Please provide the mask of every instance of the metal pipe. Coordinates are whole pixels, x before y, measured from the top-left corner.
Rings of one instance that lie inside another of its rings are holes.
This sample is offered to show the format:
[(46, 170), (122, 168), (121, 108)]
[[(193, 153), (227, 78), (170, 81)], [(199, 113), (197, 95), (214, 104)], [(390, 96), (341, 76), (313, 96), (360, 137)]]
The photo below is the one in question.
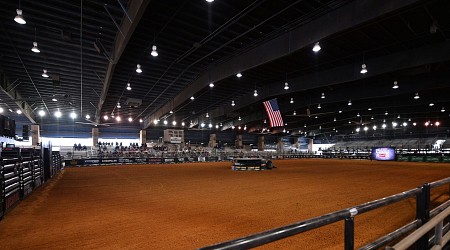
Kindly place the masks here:
[(127, 11), (120, 0), (117, 0), (120, 6), (131, 23), (133, 23), (133, 22)]
[(408, 233), (416, 229), (422, 225), (421, 221), (416, 219), (417, 220), (415, 220), (396, 230), (380, 238), (375, 241), (360, 248), (358, 249), (361, 250), (372, 250), (379, 249), (383, 246), (391, 242)]

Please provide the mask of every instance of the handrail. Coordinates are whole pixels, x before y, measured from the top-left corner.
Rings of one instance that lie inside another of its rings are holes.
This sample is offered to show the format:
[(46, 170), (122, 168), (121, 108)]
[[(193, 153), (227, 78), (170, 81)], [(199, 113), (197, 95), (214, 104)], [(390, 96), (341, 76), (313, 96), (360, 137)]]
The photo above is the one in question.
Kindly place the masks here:
[[(433, 229), (436, 225), (441, 224), (441, 229), (442, 227), (442, 222), (446, 217), (450, 215), (450, 207), (449, 207), (433, 218), (421, 227), (402, 240), (392, 247), (388, 247), (385, 249), (394, 250), (399, 250), (406, 249), (411, 246), (423, 236)], [(442, 241), (442, 236), (441, 236), (436, 245), (442, 246), (446, 244), (448, 241), (448, 237), (447, 235), (443, 238), (447, 238), (447, 242)]]
[(434, 188), (442, 186), (446, 184), (450, 183), (450, 177), (447, 178), (433, 182), (430, 183), (430, 188)]
[(255, 247), (291, 236), (339, 221), (360, 214), (370, 211), (377, 208), (392, 204), (399, 201), (413, 197), (422, 192), (422, 188), (416, 188), (397, 194), (373, 201), (362, 204), (355, 207), (345, 209), (310, 219), (302, 221), (285, 226), (259, 233), (250, 235), (245, 237), (205, 247), (200, 249), (204, 250), (217, 249), (245, 249)]

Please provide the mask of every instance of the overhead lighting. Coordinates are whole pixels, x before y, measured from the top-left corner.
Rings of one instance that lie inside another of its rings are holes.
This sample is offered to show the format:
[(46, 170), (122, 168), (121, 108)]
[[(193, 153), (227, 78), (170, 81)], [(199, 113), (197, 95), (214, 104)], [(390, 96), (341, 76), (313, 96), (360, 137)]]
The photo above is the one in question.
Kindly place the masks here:
[(348, 124), (351, 124), (351, 121), (349, 119)]
[(205, 127), (205, 123), (203, 121), (200, 125), (202, 128)]
[(351, 106), (352, 104), (351, 100), (348, 101), (348, 106)]
[(163, 122), (164, 125), (167, 125), (168, 123), (167, 119), (166, 121), (165, 119)]
[(241, 117), (239, 115), (238, 120), (241, 121)]
[(406, 124), (408, 123), (404, 122), (402, 123), (403, 127), (406, 127), (408, 125)]
[(359, 131), (360, 133), (360, 128), (359, 127), (357, 128), (356, 129), (357, 134)]
[(372, 115), (371, 120), (374, 120), (374, 117)]
[(21, 113), (22, 115), (22, 111), (19, 109), (15, 111), (17, 112), (16, 113), (20, 115)]
[(342, 113), (342, 110), (339, 110), (338, 113)]
[(369, 111), (371, 111), (373, 109), (369, 107), (368, 110)]
[(215, 0), (206, 0), (206, 2), (210, 3), (214, 1)]
[(40, 51), (37, 46), (38, 46), (37, 42), (33, 42), (33, 46), (31, 50), (35, 53), (40, 53)]
[(334, 117), (333, 121), (337, 121), (336, 117), (335, 119)]
[(373, 130), (377, 130), (377, 126), (375, 125), (371, 128), (373, 128)]
[(402, 117), (399, 115), (396, 117), (399, 119)]
[(211, 88), (213, 88), (215, 86), (214, 83), (210, 83), (209, 86)]
[(360, 117), (360, 115), (361, 114), (357, 113), (357, 117)]
[(72, 112), (70, 115), (71, 118), (74, 119), (78, 116), (77, 115), (75, 112)]
[(119, 116), (118, 116), (115, 118), (117, 122), (120, 122), (121, 121), (121, 117)]
[(170, 110), (169, 113), (172, 114), (173, 114), (173, 110)]
[(239, 131), (241, 128), (241, 126), (238, 126)]
[(254, 93), (253, 95), (256, 96), (254, 97), (258, 96), (257, 90), (255, 88)]
[(415, 93), (414, 99), (416, 99), (416, 100), (420, 98), (418, 93)]
[(217, 125), (216, 123), (215, 128), (218, 129), (219, 127), (218, 123)]
[(441, 109), (441, 112), (445, 112), (445, 108), (443, 106)]
[(120, 102), (117, 102), (117, 108), (121, 108)]
[(172, 123), (173, 126), (176, 126), (177, 122), (174, 120)]
[(428, 122), (424, 122), (426, 123), (423, 125), (428, 126), (430, 125), (430, 122), (426, 121)]
[(321, 105), (319, 103), (317, 108), (320, 109), (321, 109)]
[(440, 124), (440, 122), (438, 121), (434, 123), (436, 124), (434, 125), (439, 126)]
[(312, 50), (315, 52), (317, 52), (321, 50), (321, 46), (320, 46), (319, 42), (316, 42)]
[(190, 100), (194, 100), (195, 99), (193, 95), (192, 97), (191, 95)]
[(418, 124), (415, 122), (414, 121), (413, 126), (416, 126)]
[(369, 128), (366, 126), (364, 127), (364, 131), (368, 131)]
[(90, 119), (91, 118), (89, 114), (86, 114), (85, 118), (88, 119)]
[(209, 128), (212, 128), (213, 126), (210, 122), (208, 125)]
[(0, 107), (0, 113), (3, 113), (4, 111), (4, 109)]
[(132, 122), (133, 121), (132, 117), (129, 117), (128, 120), (130, 122)]
[(45, 69), (43, 69), (42, 77), (48, 78), (50, 76), (47, 74), (47, 70)]
[(388, 126), (384, 123), (382, 125), (383, 130), (384, 129)]
[(398, 124), (397, 122), (392, 122), (392, 126), (395, 128)]
[(363, 74), (367, 73), (368, 71), (366, 65), (367, 64), (362, 64), (361, 68), (362, 66), (360, 73)]
[(397, 81), (394, 81), (394, 84), (392, 88), (394, 89), (398, 89), (399, 87)]
[(20, 24), (26, 24), (26, 22), (24, 18), (23, 17), (22, 10), (20, 9), (16, 9), (17, 16), (14, 18), (14, 22), (15, 21)]
[(431, 102), (429, 105), (430, 107), (434, 106), (434, 103)]
[(151, 54), (153, 57), (157, 57), (158, 55), (157, 49), (156, 45), (154, 45), (152, 46), (152, 50)]
[(53, 97), (52, 100), (53, 101), (55, 102), (58, 101), (57, 99)]
[(285, 84), (284, 89), (287, 90), (289, 89), (289, 85), (288, 82), (285, 82)]
[(127, 87), (125, 88), (129, 91), (132, 90), (130, 83), (127, 83)]
[(386, 112), (383, 114), (388, 115), (388, 111), (384, 111)]
[(209, 118), (209, 113), (206, 113), (206, 118)]
[(295, 110), (293, 113), (294, 116), (297, 115)]
[(265, 118), (263, 122), (265, 125), (267, 122), (267, 120)]
[(326, 98), (324, 93), (321, 94), (321, 99), (325, 99)]
[(142, 123), (143, 121), (143, 119), (139, 119), (139, 122)]
[(143, 72), (141, 68), (141, 65), (139, 64), (137, 64), (136, 72), (138, 73), (142, 73)]
[(239, 78), (243, 76), (242, 75), (241, 73), (237, 73), (236, 76), (237, 77)]
[(155, 125), (158, 124), (158, 120), (156, 119), (155, 118), (153, 122)]
[(235, 104), (234, 99), (233, 101), (232, 99), (231, 106), (235, 106)]
[(104, 115), (103, 118), (104, 120), (108, 120), (110, 118), (106, 115)]
[(408, 121), (411, 122), (411, 118), (409, 118)]
[(294, 99), (292, 97), (290, 100), (291, 105), (292, 104), (294, 103)]
[(55, 115), (55, 117), (59, 118), (63, 115), (62, 114), (60, 111), (56, 111), (54, 115)]

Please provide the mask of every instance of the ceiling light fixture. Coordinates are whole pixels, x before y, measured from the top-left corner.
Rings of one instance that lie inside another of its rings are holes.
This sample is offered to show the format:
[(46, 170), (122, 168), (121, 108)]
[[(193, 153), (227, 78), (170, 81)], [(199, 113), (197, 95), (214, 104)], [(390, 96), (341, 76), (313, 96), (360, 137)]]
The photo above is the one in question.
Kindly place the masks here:
[(20, 24), (26, 24), (26, 22), (24, 18), (23, 17), (22, 10), (20, 9), (16, 9), (17, 16), (14, 18), (14, 22), (15, 21)]
[(324, 93), (321, 94), (321, 99), (325, 99), (326, 98)]
[(294, 116), (297, 115), (295, 110), (293, 113)]
[(420, 98), (418, 93), (415, 93), (414, 99), (416, 99), (416, 100)]
[(292, 104), (294, 103), (294, 99), (292, 97), (290, 100), (291, 105)]
[(208, 125), (209, 128), (212, 128), (213, 126), (210, 122)]
[(255, 88), (253, 96), (254, 95), (256, 98), (258, 95), (257, 90)]
[(235, 106), (235, 104), (234, 99), (233, 101), (232, 99), (231, 106)]
[(173, 126), (176, 126), (177, 124), (178, 123), (174, 120), (172, 123)]
[(3, 113), (4, 111), (4, 109), (0, 107), (0, 113)]
[(55, 115), (56, 118), (60, 118), (62, 115), (63, 114), (59, 111), (56, 111), (54, 115)]
[(210, 3), (214, 1), (215, 0), (206, 0), (206, 2)]
[(22, 115), (22, 111), (19, 109), (15, 111), (17, 112), (16, 113), (20, 115), (21, 113)]
[(388, 115), (388, 111), (385, 111), (385, 115)]
[(72, 112), (70, 115), (71, 118), (74, 119), (78, 116), (77, 115), (75, 112)]
[(445, 112), (445, 108), (443, 106), (441, 109), (441, 112)]
[(167, 125), (168, 123), (167, 119), (166, 121), (165, 119), (163, 122), (164, 125)]
[(241, 121), (241, 117), (239, 115), (238, 120)]
[(195, 99), (193, 95), (192, 97), (191, 95), (190, 100), (194, 100)]
[(139, 64), (137, 64), (136, 72), (138, 73), (142, 73), (143, 72), (141, 68), (141, 65)]
[(119, 116), (118, 116), (115, 118), (117, 122), (120, 122), (121, 121), (121, 117)]
[(394, 89), (398, 89), (399, 88), (398, 83), (397, 81), (394, 81), (394, 85), (391, 87)]
[(53, 101), (55, 102), (58, 101), (57, 99), (53, 97), (52, 100)]
[(285, 82), (285, 84), (284, 89), (287, 90), (289, 89), (289, 85), (288, 82)]
[(128, 120), (130, 122), (132, 122), (133, 121), (132, 117), (129, 117)]
[(154, 45), (152, 46), (152, 50), (151, 54), (153, 57), (157, 57), (158, 55), (157, 49), (156, 45)]
[(321, 50), (321, 46), (320, 46), (319, 42), (316, 42), (312, 50), (317, 53), (317, 52)]
[(139, 122), (142, 123), (143, 121), (143, 119), (139, 119)]
[(367, 73), (368, 71), (366, 65), (367, 64), (362, 64), (360, 73), (363, 74)]
[(132, 90), (130, 83), (127, 83), (127, 87), (125, 88), (129, 91)]
[(169, 113), (172, 114), (173, 114), (173, 110), (170, 110)]
[(351, 106), (352, 104), (351, 100), (348, 101), (348, 106)]
[(242, 75), (241, 73), (237, 73), (236, 76), (237, 77), (239, 78), (243, 76)]
[(85, 118), (88, 119), (90, 119), (91, 118), (89, 114), (86, 114)]
[(185, 122), (182, 122), (181, 125), (184, 126), (185, 126)]
[(43, 69), (42, 77), (48, 78), (50, 76), (47, 74), (47, 70), (45, 69)]
[(38, 46), (37, 42), (33, 42), (33, 46), (31, 50), (35, 53), (40, 53), (40, 51), (37, 46)]
[(117, 103), (117, 108), (121, 108), (120, 102)]
[(104, 120), (108, 120), (110, 118), (106, 115), (104, 115), (103, 118)]
[(317, 108), (320, 109), (321, 109), (321, 105), (319, 103)]
[(206, 118), (209, 118), (209, 113), (206, 113)]
[(46, 114), (44, 110), (40, 110), (38, 113), (40, 117), (41, 116), (42, 117), (46, 115), (44, 114)]
[(213, 88), (215, 86), (214, 83), (210, 83), (209, 86), (211, 88)]
[(204, 126), (205, 128), (205, 123), (203, 121), (201, 124), (202, 129)]
[(434, 103), (431, 102), (429, 105), (430, 107), (434, 106)]

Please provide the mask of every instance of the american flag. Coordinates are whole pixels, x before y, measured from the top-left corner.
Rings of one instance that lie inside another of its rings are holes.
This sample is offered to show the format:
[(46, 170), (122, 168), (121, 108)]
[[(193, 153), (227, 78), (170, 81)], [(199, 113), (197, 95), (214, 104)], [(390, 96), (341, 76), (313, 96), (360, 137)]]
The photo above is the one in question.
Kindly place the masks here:
[(270, 121), (270, 125), (271, 127), (275, 127), (284, 126), (284, 124), (279, 108), (277, 101), (277, 99), (273, 99), (271, 100), (270, 100), (263, 102), (264, 105)]

